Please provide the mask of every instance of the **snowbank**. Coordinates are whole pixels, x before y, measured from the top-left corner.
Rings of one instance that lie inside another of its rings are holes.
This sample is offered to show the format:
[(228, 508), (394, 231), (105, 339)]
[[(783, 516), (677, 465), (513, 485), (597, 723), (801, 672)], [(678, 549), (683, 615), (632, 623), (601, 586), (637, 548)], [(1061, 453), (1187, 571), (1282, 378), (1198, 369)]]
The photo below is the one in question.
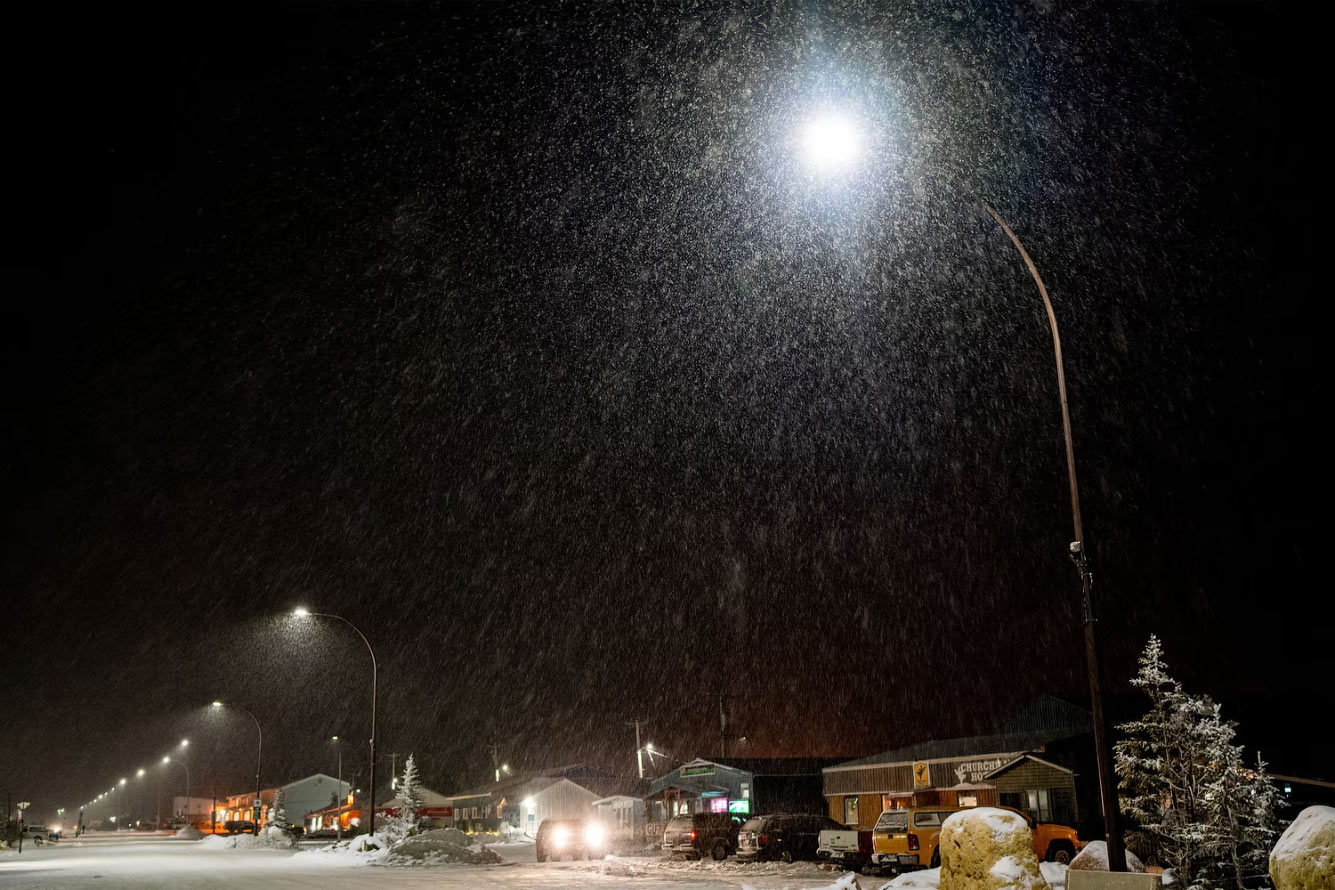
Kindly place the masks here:
[(224, 850), (237, 849), (241, 850), (272, 849), (280, 850), (291, 849), (295, 844), (294, 839), (285, 832), (273, 829), (269, 829), (258, 835), (245, 834), (231, 835), (209, 835), (202, 840), (199, 845), (201, 849), (212, 850)]
[(178, 838), (193, 840), (199, 840), (204, 837), (203, 833), (193, 826), (188, 825), (176, 831), (174, 836)]
[(380, 831), (373, 835), (361, 835), (346, 841), (296, 853), (292, 859), (301, 863), (335, 866), (398, 866), (455, 864), (468, 865), (500, 864), (502, 857), (484, 846), (472, 843), (467, 835), (453, 828), (430, 830), (400, 840)]
[(1283, 833), (1270, 855), (1270, 874), (1277, 890), (1328, 890), (1335, 885), (1335, 808), (1327, 806), (1312, 806), (1303, 810)]

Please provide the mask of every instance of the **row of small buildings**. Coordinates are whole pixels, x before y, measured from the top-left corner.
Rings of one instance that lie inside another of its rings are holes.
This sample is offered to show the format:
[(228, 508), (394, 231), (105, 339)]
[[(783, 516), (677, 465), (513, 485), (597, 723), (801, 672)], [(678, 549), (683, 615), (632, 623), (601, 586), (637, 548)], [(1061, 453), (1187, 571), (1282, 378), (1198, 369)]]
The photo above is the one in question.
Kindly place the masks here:
[[(568, 765), (502, 777), (483, 786), (447, 794), (424, 787), (419, 814), (432, 826), (454, 826), (469, 830), (496, 831), (504, 824), (531, 833), (547, 818), (598, 818), (623, 832), (638, 833), (683, 813), (724, 812), (741, 816), (778, 812), (821, 812), (850, 827), (871, 828), (884, 809), (914, 806), (1009, 806), (1030, 813), (1035, 819), (1074, 826), (1084, 838), (1102, 836), (1091, 718), (1087, 710), (1046, 695), (984, 735), (917, 743), (857, 759), (707, 757), (693, 759), (651, 779), (625, 778), (585, 764)], [(353, 788), (319, 773), (283, 787), (289, 821), (303, 820), (308, 830), (359, 827), (363, 813)], [(218, 809), (218, 821), (249, 819), (253, 792), (226, 799)], [(402, 802), (395, 797), (378, 804), (376, 813), (395, 814)], [(1309, 781), (1307, 790), (1331, 797), (1335, 785)], [(261, 793), (267, 820), (275, 789)]]
[[(503, 823), (529, 831), (546, 818), (597, 817), (626, 829), (655, 824), (684, 813), (725, 812), (742, 815), (776, 812), (822, 812), (851, 827), (871, 828), (883, 809), (910, 806), (1006, 805), (1031, 812), (1038, 819), (1076, 826), (1085, 836), (1098, 836), (1100, 823), (1090, 715), (1085, 710), (1055, 698), (1043, 697), (987, 735), (925, 742), (858, 759), (706, 757), (693, 759), (649, 780), (628, 779), (582, 764), (515, 776), (452, 795), (426, 790), (424, 813), (442, 824), (495, 831)], [(380, 805), (385, 812), (394, 812), (400, 802), (396, 799)]]

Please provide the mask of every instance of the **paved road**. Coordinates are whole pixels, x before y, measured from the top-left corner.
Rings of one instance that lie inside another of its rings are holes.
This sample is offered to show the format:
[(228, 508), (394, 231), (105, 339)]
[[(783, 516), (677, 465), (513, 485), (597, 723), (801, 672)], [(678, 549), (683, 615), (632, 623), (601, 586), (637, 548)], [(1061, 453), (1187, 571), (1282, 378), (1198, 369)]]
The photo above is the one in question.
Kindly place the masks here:
[[(88, 835), (18, 854), (11, 851), (0, 852), (0, 885), (6, 890), (68, 890), (143, 888), (150, 890), (204, 890), (261, 887), (279, 890), (347, 890), (372, 887), (393, 890), (488, 890), (492, 888), (550, 890), (583, 887), (641, 890), (735, 890), (744, 884), (760, 890), (808, 890), (831, 887), (839, 874), (822, 872), (809, 864), (783, 865), (775, 863), (749, 866), (735, 862), (668, 863), (654, 858), (615, 858), (599, 862), (536, 863), (515, 861), (532, 856), (531, 845), (499, 850), (511, 861), (499, 866), (445, 866), (398, 868), (318, 863), (277, 850), (210, 850), (196, 842), (140, 834), (118, 833), (111, 835)], [(880, 887), (881, 880), (861, 878), (863, 890)], [(840, 890), (854, 884), (841, 881)]]

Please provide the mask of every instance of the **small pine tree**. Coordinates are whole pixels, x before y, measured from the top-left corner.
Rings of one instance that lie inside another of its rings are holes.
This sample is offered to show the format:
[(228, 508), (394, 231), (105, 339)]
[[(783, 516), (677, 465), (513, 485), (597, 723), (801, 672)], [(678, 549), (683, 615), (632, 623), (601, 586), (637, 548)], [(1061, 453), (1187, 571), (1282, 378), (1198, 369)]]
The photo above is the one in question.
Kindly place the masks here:
[(269, 826), (285, 831), (289, 831), (291, 826), (288, 821), (285, 809), (285, 793), (282, 787), (276, 789), (272, 805), (270, 809)]
[(409, 754), (406, 760), (402, 777), (399, 784), (400, 816), (405, 828), (409, 830), (417, 828), (420, 821), (418, 814), (423, 806), (423, 801), (419, 779), (413, 755)]

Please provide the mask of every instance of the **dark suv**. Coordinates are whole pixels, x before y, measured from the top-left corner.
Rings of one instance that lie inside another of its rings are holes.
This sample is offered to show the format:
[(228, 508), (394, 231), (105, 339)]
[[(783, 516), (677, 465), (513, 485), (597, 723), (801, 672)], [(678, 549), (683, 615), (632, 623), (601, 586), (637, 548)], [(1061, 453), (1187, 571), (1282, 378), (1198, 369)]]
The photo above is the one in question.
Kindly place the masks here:
[(772, 814), (752, 818), (741, 826), (738, 839), (737, 857), (745, 861), (761, 861), (777, 859), (787, 862), (816, 859), (820, 831), (826, 829), (844, 829), (843, 825), (825, 816), (802, 814)]
[(665, 828), (661, 849), (673, 854), (682, 854), (689, 858), (701, 858), (707, 854), (715, 860), (722, 860), (737, 850), (739, 819), (727, 813), (698, 813), (691, 815), (680, 815), (672, 818)]

